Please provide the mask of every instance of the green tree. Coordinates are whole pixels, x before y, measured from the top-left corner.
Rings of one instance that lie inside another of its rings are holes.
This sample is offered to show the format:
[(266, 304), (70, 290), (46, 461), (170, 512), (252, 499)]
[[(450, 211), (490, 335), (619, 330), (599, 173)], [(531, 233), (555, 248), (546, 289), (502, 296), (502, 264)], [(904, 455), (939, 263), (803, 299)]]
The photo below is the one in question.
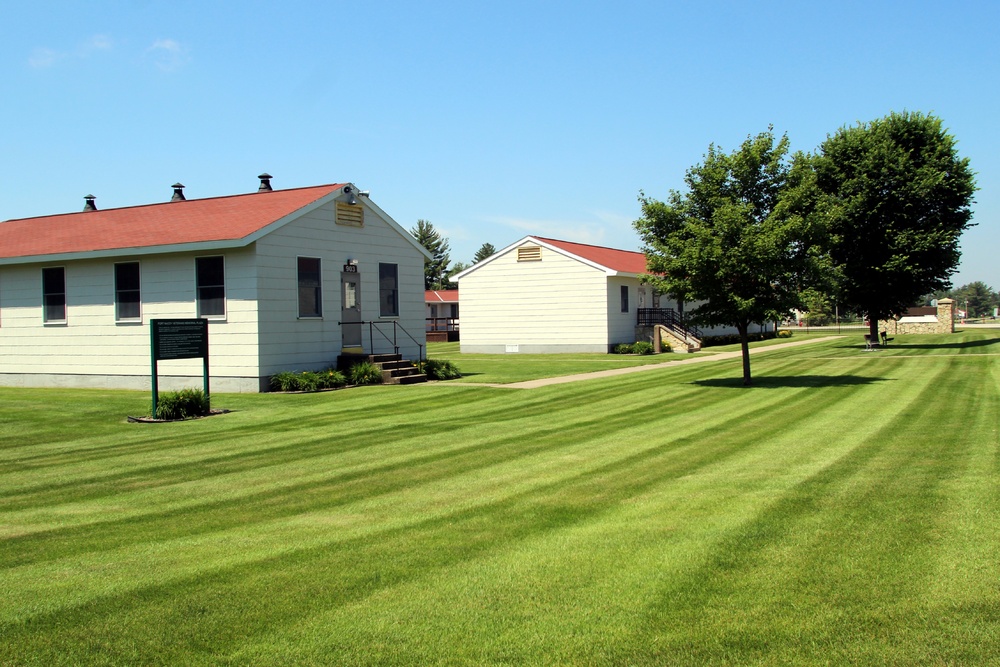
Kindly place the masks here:
[(819, 282), (823, 246), (820, 227), (815, 224), (816, 191), (814, 185), (814, 173), (808, 158), (802, 154), (789, 161), (787, 135), (776, 141), (772, 130), (747, 138), (739, 149), (728, 155), (711, 144), (702, 164), (690, 168), (685, 176), (686, 192), (671, 191), (665, 203), (640, 194), (642, 216), (634, 225), (644, 243), (648, 270), (647, 281), (660, 291), (687, 302), (703, 302), (688, 313), (695, 324), (734, 326), (739, 333), (743, 355), (743, 383), (751, 384), (748, 333), (750, 324), (777, 320), (803, 305), (800, 295), (805, 288)]
[(982, 317), (992, 315), (993, 309), (997, 304), (997, 293), (983, 281), (976, 281), (956, 288), (950, 297), (955, 300), (957, 307), (967, 312), (967, 317)]
[(491, 256), (496, 253), (496, 249), (492, 244), (488, 243), (483, 243), (472, 259), (472, 263), (475, 264)]
[(443, 289), (449, 290), (458, 289), (458, 283), (452, 280), (453, 276), (470, 267), (470, 265), (460, 262), (456, 262), (448, 269)]
[(836, 306), (832, 298), (823, 292), (815, 289), (805, 289), (801, 295), (804, 307), (806, 312), (804, 317), (807, 323), (812, 326), (823, 326), (828, 325), (836, 321)]
[(450, 249), (448, 240), (441, 235), (434, 227), (432, 223), (422, 219), (418, 219), (416, 226), (410, 230), (411, 235), (432, 255), (431, 259), (425, 261), (425, 290), (442, 289), (447, 281), (447, 270), (450, 260), (449, 253)]
[(929, 292), (947, 288), (959, 260), (959, 236), (970, 224), (974, 177), (967, 160), (958, 156), (954, 138), (945, 131), (940, 120), (931, 115), (903, 112), (865, 124), (842, 128), (823, 143), (816, 160), (817, 184), (825, 196), (832, 242), (831, 255), (837, 271), (839, 303), (869, 318), (872, 339), (877, 335), (878, 320), (900, 314)]

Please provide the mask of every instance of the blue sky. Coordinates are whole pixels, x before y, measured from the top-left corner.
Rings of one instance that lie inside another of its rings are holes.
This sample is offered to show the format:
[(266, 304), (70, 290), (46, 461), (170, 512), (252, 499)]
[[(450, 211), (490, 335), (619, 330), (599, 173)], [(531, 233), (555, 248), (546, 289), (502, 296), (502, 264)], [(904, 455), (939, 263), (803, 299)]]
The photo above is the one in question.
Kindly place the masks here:
[(0, 220), (81, 210), (84, 194), (94, 194), (101, 209), (168, 200), (173, 182), (184, 182), (189, 199), (254, 191), (261, 171), (272, 173), (277, 189), (351, 180), (407, 229), (423, 217), (450, 239), (453, 260), (468, 262), (484, 241), (500, 248), (528, 234), (637, 250), (641, 246), (632, 228), (639, 190), (662, 200), (713, 142), (727, 151), (770, 125), (790, 137), (793, 149), (813, 150), (837, 128), (904, 110), (930, 112), (942, 118), (977, 173), (975, 227), (963, 236), (963, 258), (954, 285), (980, 279), (999, 289), (1000, 87), (999, 2), (522, 2), (240, 2), (132, 1), (18, 3), (5, 8), (0, 111)]

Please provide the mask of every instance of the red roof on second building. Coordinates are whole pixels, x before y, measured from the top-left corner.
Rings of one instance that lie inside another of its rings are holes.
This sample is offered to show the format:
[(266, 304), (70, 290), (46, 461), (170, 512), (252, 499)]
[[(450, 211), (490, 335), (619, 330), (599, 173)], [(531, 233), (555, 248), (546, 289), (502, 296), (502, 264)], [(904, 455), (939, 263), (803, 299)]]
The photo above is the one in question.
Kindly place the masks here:
[(618, 272), (640, 274), (647, 272), (645, 255), (640, 252), (630, 251), (564, 241), (536, 236), (533, 238), (600, 265)]
[(11, 220), (0, 223), (0, 259), (210, 242), (242, 239), (338, 190), (344, 183), (183, 201)]
[(425, 303), (437, 303), (441, 302), (446, 303), (457, 303), (459, 300), (459, 290), (425, 290)]

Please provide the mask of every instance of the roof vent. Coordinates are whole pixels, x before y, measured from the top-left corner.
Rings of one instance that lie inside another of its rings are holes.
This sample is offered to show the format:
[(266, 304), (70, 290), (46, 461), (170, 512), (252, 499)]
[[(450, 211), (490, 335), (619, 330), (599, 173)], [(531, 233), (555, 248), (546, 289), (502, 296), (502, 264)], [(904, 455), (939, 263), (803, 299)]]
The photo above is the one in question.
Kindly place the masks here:
[(183, 193), (184, 185), (179, 183), (175, 183), (170, 187), (174, 188), (174, 191), (170, 201), (172, 202), (181, 201), (185, 201), (186, 199)]
[(96, 196), (89, 194), (84, 197), (85, 201), (85, 205), (83, 209), (84, 212), (94, 211), (98, 210), (95, 203)]
[(263, 173), (258, 176), (260, 180), (260, 185), (257, 192), (271, 192), (272, 188), (270, 183), (271, 175), (267, 173)]

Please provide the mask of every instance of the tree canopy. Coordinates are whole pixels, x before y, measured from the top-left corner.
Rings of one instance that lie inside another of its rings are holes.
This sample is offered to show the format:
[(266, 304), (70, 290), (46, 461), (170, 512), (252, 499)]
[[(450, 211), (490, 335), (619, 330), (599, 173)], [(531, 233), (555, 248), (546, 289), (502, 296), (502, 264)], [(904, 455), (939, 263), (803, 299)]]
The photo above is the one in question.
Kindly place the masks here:
[(950, 287), (949, 278), (959, 264), (959, 236), (970, 224), (974, 177), (967, 160), (958, 156), (955, 140), (935, 116), (903, 112), (868, 123), (840, 129), (823, 143), (815, 160), (817, 183), (826, 200), (831, 241), (830, 250), (838, 281), (837, 302), (869, 318), (873, 338), (877, 333), (877, 320), (900, 314), (929, 292)]
[(745, 140), (739, 149), (728, 155), (711, 144), (703, 162), (689, 169), (685, 177), (686, 192), (671, 191), (665, 203), (640, 194), (642, 217), (634, 223), (643, 243), (650, 275), (645, 279), (660, 291), (687, 302), (702, 302), (689, 313), (696, 324), (733, 326), (739, 332), (743, 354), (743, 382), (750, 385), (749, 324), (777, 320), (801, 305), (801, 291), (820, 281), (822, 258), (821, 227), (815, 223), (816, 194), (813, 169), (805, 155), (789, 159), (787, 135), (776, 141), (772, 129)]
[(475, 264), (491, 256), (496, 253), (496, 248), (490, 243), (486, 242), (481, 246), (472, 259), (472, 263)]
[(425, 261), (424, 271), (425, 275), (425, 290), (438, 289), (444, 289), (448, 281), (448, 268), (450, 260), (449, 253), (450, 249), (448, 240), (437, 231), (431, 222), (422, 219), (418, 219), (416, 226), (410, 230), (411, 235), (432, 255), (431, 259)]

